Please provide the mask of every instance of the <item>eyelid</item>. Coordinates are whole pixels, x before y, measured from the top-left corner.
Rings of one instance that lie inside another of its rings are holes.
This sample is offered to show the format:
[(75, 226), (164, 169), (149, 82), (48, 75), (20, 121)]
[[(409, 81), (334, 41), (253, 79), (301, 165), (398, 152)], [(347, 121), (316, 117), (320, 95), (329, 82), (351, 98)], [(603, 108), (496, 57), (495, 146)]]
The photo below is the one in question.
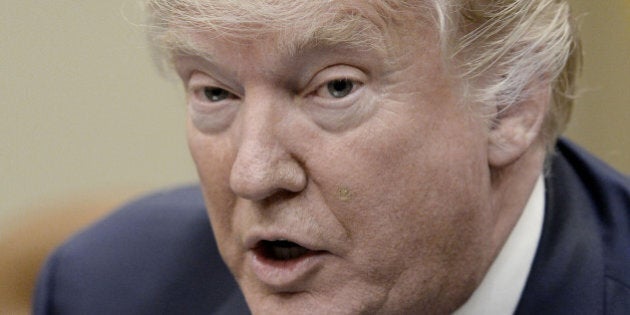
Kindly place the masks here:
[(178, 75), (184, 83), (188, 83), (193, 75), (197, 74), (198, 75), (208, 76), (215, 81), (223, 84), (221, 85), (239, 88), (239, 84), (231, 79), (232, 76), (230, 71), (222, 68), (207, 58), (199, 56), (182, 54), (174, 58), (175, 69)]
[[(238, 95), (232, 92), (232, 89), (227, 88), (225, 84), (215, 79), (211, 76), (201, 71), (195, 71), (191, 73), (190, 77), (185, 83), (187, 102), (187, 106), (190, 120), (195, 128), (201, 132), (210, 134), (222, 131), (229, 127), (238, 111), (239, 105)], [(206, 96), (204, 91), (208, 88), (213, 88), (222, 89), (231, 94), (227, 98), (216, 101), (211, 101)]]
[(235, 93), (234, 90), (226, 86), (227, 85), (209, 75), (200, 71), (193, 71), (190, 76), (186, 84), (186, 88), (187, 92), (191, 95), (195, 95), (204, 92), (204, 88), (215, 88), (222, 89), (228, 92), (234, 97), (231, 98), (236, 98), (240, 97), (239, 94)]
[(320, 88), (331, 81), (347, 79), (359, 84), (361, 86), (366, 84), (368, 77), (363, 71), (355, 67), (350, 66), (346, 65), (334, 65), (326, 68), (316, 74), (313, 78), (308, 84), (305, 90), (307, 94), (311, 94), (316, 92)]
[[(356, 127), (374, 113), (378, 108), (375, 104), (374, 86), (377, 82), (370, 74), (362, 69), (344, 64), (339, 64), (320, 70), (312, 79), (305, 90), (305, 102), (301, 107), (313, 120), (318, 125), (323, 129), (330, 132), (338, 132)], [(336, 80), (344, 80), (344, 79), (353, 81), (356, 86), (345, 96), (340, 98), (336, 98), (332, 96), (318, 96), (317, 93), (327, 88), (327, 84)]]
[(216, 80), (209, 75), (204, 73), (200, 71), (192, 71), (186, 83), (186, 89), (191, 90), (197, 88), (212, 86), (213, 87), (219, 87), (221, 84)]

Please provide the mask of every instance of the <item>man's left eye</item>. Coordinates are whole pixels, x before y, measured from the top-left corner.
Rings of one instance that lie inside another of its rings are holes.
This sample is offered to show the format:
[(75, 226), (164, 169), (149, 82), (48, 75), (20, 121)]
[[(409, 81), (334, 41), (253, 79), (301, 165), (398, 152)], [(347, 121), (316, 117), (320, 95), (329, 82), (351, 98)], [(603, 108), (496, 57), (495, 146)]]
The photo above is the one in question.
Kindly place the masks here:
[(343, 79), (339, 80), (334, 80), (327, 83), (327, 87), (328, 91), (333, 97), (338, 98), (342, 98), (350, 94), (354, 89), (354, 82), (348, 79)]
[(316, 95), (320, 97), (332, 97), (338, 99), (344, 98), (349, 95), (353, 92), (358, 88), (359, 84), (353, 80), (349, 79), (337, 79), (329, 81), (317, 90)]

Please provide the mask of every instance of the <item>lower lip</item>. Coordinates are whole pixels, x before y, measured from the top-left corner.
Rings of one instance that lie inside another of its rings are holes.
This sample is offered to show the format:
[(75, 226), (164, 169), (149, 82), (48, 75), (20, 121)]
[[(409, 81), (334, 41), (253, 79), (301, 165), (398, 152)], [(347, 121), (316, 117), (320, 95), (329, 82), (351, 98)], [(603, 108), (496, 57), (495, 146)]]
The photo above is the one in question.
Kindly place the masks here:
[(317, 251), (310, 252), (296, 259), (286, 260), (283, 261), (270, 259), (258, 254), (254, 251), (249, 251), (250, 256), (249, 259), (254, 273), (260, 281), (278, 290), (287, 290), (306, 280), (315, 272), (319, 269), (325, 256), (325, 252)]

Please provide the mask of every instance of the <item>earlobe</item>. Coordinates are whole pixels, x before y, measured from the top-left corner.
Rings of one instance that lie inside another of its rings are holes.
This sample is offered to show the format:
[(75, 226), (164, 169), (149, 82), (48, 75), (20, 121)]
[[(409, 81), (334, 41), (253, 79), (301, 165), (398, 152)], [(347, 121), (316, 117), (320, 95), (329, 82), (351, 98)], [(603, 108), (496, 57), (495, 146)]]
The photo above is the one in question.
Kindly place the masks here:
[(488, 157), (490, 166), (496, 168), (500, 168), (508, 165), (515, 161), (525, 153), (531, 147), (536, 144), (541, 137), (542, 124), (549, 107), (549, 101), (550, 94), (549, 87), (542, 87), (532, 90), (529, 98), (523, 101), (514, 104), (507, 108), (497, 108), (493, 122), (489, 132)]

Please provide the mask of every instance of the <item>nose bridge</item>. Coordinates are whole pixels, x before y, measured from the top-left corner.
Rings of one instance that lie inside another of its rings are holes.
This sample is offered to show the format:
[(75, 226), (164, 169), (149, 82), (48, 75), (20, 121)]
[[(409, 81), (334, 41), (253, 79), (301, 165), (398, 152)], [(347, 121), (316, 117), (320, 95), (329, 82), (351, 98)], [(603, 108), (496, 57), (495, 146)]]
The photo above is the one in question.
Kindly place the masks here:
[(244, 101), (236, 136), (237, 146), (237, 151), (230, 175), (230, 186), (233, 192), (241, 197), (252, 200), (261, 200), (280, 190), (299, 191), (304, 184), (303, 174), (297, 162), (292, 159), (291, 153), (279, 137), (278, 123), (281, 119), (281, 108), (273, 96), (251, 93), (249, 98)]
[(242, 109), (242, 115), (238, 129), (239, 152), (246, 154), (251, 151), (263, 151), (260, 153), (269, 153), (268, 151), (274, 147), (277, 140), (275, 137), (275, 125), (277, 120), (274, 116), (274, 106), (271, 97), (264, 99), (261, 97), (256, 100), (246, 99)]

